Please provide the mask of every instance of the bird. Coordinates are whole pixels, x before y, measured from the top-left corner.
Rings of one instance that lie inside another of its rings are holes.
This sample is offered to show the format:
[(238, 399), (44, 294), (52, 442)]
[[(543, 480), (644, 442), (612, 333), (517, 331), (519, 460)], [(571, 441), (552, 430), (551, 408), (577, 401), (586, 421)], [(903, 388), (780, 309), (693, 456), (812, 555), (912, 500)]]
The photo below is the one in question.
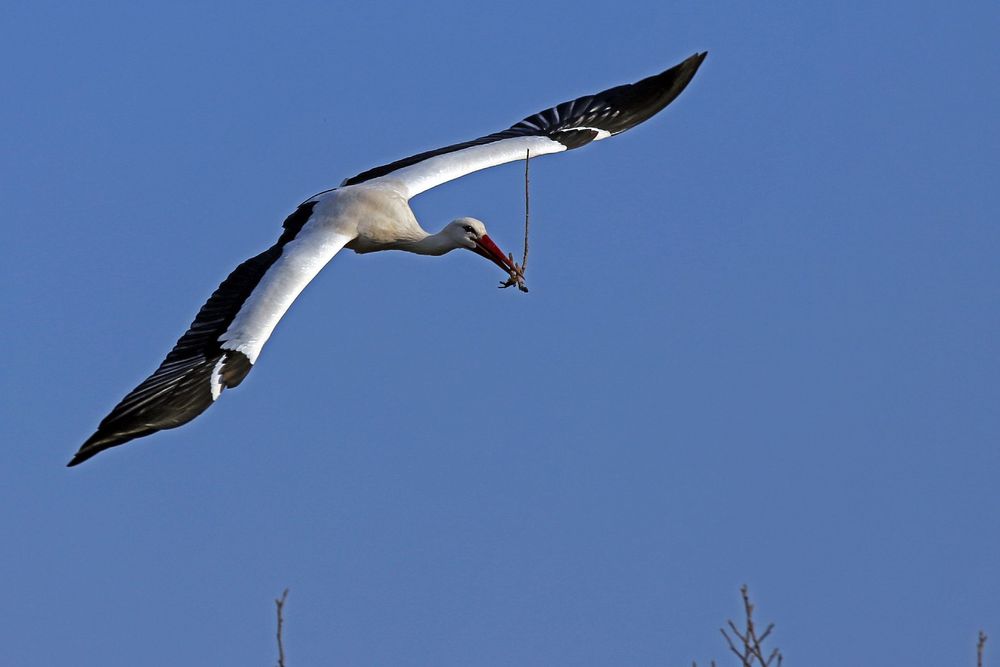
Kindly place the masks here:
[(346, 248), (361, 254), (394, 249), (434, 257), (462, 248), (485, 257), (515, 279), (520, 269), (489, 236), (483, 221), (468, 217), (457, 218), (432, 235), (421, 227), (408, 203), (410, 199), (441, 184), (488, 167), (578, 148), (621, 133), (651, 118), (678, 97), (697, 72), (708, 52), (699, 52), (661, 73), (562, 103), (529, 116), (505, 130), (411, 156), (373, 168), (344, 180), (338, 187), (311, 196), (284, 220), (277, 243), (239, 265), (214, 291), (159, 367), (116, 405), (66, 465), (75, 466), (105, 450), (154, 433), (184, 425), (203, 413), (225, 390), (237, 387), (252, 369), (272, 331), (301, 291), (338, 252)]

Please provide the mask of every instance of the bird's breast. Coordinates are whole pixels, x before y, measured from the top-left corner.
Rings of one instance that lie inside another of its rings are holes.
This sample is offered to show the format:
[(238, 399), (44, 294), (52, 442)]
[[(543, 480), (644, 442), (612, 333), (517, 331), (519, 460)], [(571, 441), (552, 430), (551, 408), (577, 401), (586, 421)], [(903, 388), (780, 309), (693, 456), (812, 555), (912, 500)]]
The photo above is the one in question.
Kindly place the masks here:
[(351, 234), (354, 238), (345, 246), (359, 253), (365, 253), (396, 248), (424, 237), (426, 233), (419, 226), (405, 198), (391, 188), (370, 186), (353, 186), (336, 190), (323, 207), (322, 213), (327, 223)]

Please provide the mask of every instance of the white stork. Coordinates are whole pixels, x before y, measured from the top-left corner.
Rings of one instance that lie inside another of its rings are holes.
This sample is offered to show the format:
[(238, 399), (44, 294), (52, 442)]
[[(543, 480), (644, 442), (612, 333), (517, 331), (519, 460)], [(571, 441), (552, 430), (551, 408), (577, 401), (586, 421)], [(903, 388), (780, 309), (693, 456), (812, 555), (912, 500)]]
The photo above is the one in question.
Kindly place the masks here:
[(503, 131), (408, 157), (346, 179), (339, 187), (318, 194), (301, 204), (283, 223), (283, 232), (272, 247), (240, 264), (213, 293), (157, 370), (117, 404), (67, 465), (74, 466), (104, 450), (165, 429), (178, 427), (197, 417), (219, 398), (224, 389), (236, 387), (246, 377), (279, 320), (302, 290), (337, 253), (345, 247), (360, 253), (397, 249), (424, 255), (442, 255), (460, 247), (484, 256), (512, 276), (517, 269), (489, 237), (483, 223), (470, 217), (455, 219), (436, 234), (426, 232), (417, 221), (407, 201), (428, 189), (478, 170), (518, 160), (569, 150), (626, 131), (660, 111), (683, 92), (707, 54), (702, 52), (657, 75), (563, 103), (530, 116)]

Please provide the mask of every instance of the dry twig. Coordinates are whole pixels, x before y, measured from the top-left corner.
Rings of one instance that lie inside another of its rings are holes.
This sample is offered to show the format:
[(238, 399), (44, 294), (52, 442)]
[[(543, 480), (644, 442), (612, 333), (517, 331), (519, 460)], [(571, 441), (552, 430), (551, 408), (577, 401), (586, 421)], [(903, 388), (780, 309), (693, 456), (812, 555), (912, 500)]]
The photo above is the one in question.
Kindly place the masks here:
[(988, 638), (986, 634), (981, 629), (978, 634), (977, 651), (977, 667), (983, 667), (984, 651), (986, 642)]
[(277, 628), (276, 635), (278, 647), (278, 667), (285, 667), (283, 640), (283, 608), (287, 598), (288, 592), (287, 587), (283, 592), (280, 598), (275, 599), (277, 623)]
[(530, 209), (529, 186), (529, 173), (530, 149), (526, 150), (524, 185), (525, 209), (525, 221), (524, 246), (522, 260), (520, 264), (516, 263), (512, 253), (507, 254), (509, 259), (514, 268), (513, 270), (509, 271), (510, 276), (507, 281), (501, 284), (499, 288), (505, 288), (516, 285), (521, 292), (528, 292), (525, 281), (525, 272), (528, 258), (529, 244)]
[(519, 268), (522, 278), (526, 270), (528, 257), (529, 245), (530, 206), (529, 183), (529, 175), (530, 149), (526, 149), (524, 186), (525, 208), (525, 227), (523, 253), (522, 262)]

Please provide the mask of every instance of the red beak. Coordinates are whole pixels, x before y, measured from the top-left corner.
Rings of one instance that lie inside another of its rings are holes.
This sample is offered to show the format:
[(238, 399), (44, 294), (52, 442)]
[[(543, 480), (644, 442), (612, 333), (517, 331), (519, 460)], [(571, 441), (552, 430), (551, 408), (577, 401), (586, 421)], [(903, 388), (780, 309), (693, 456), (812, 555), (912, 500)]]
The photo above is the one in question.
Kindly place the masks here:
[(476, 241), (476, 247), (472, 249), (476, 253), (490, 260), (496, 264), (507, 273), (516, 272), (516, 268), (511, 261), (489, 237), (488, 235), (484, 235)]

